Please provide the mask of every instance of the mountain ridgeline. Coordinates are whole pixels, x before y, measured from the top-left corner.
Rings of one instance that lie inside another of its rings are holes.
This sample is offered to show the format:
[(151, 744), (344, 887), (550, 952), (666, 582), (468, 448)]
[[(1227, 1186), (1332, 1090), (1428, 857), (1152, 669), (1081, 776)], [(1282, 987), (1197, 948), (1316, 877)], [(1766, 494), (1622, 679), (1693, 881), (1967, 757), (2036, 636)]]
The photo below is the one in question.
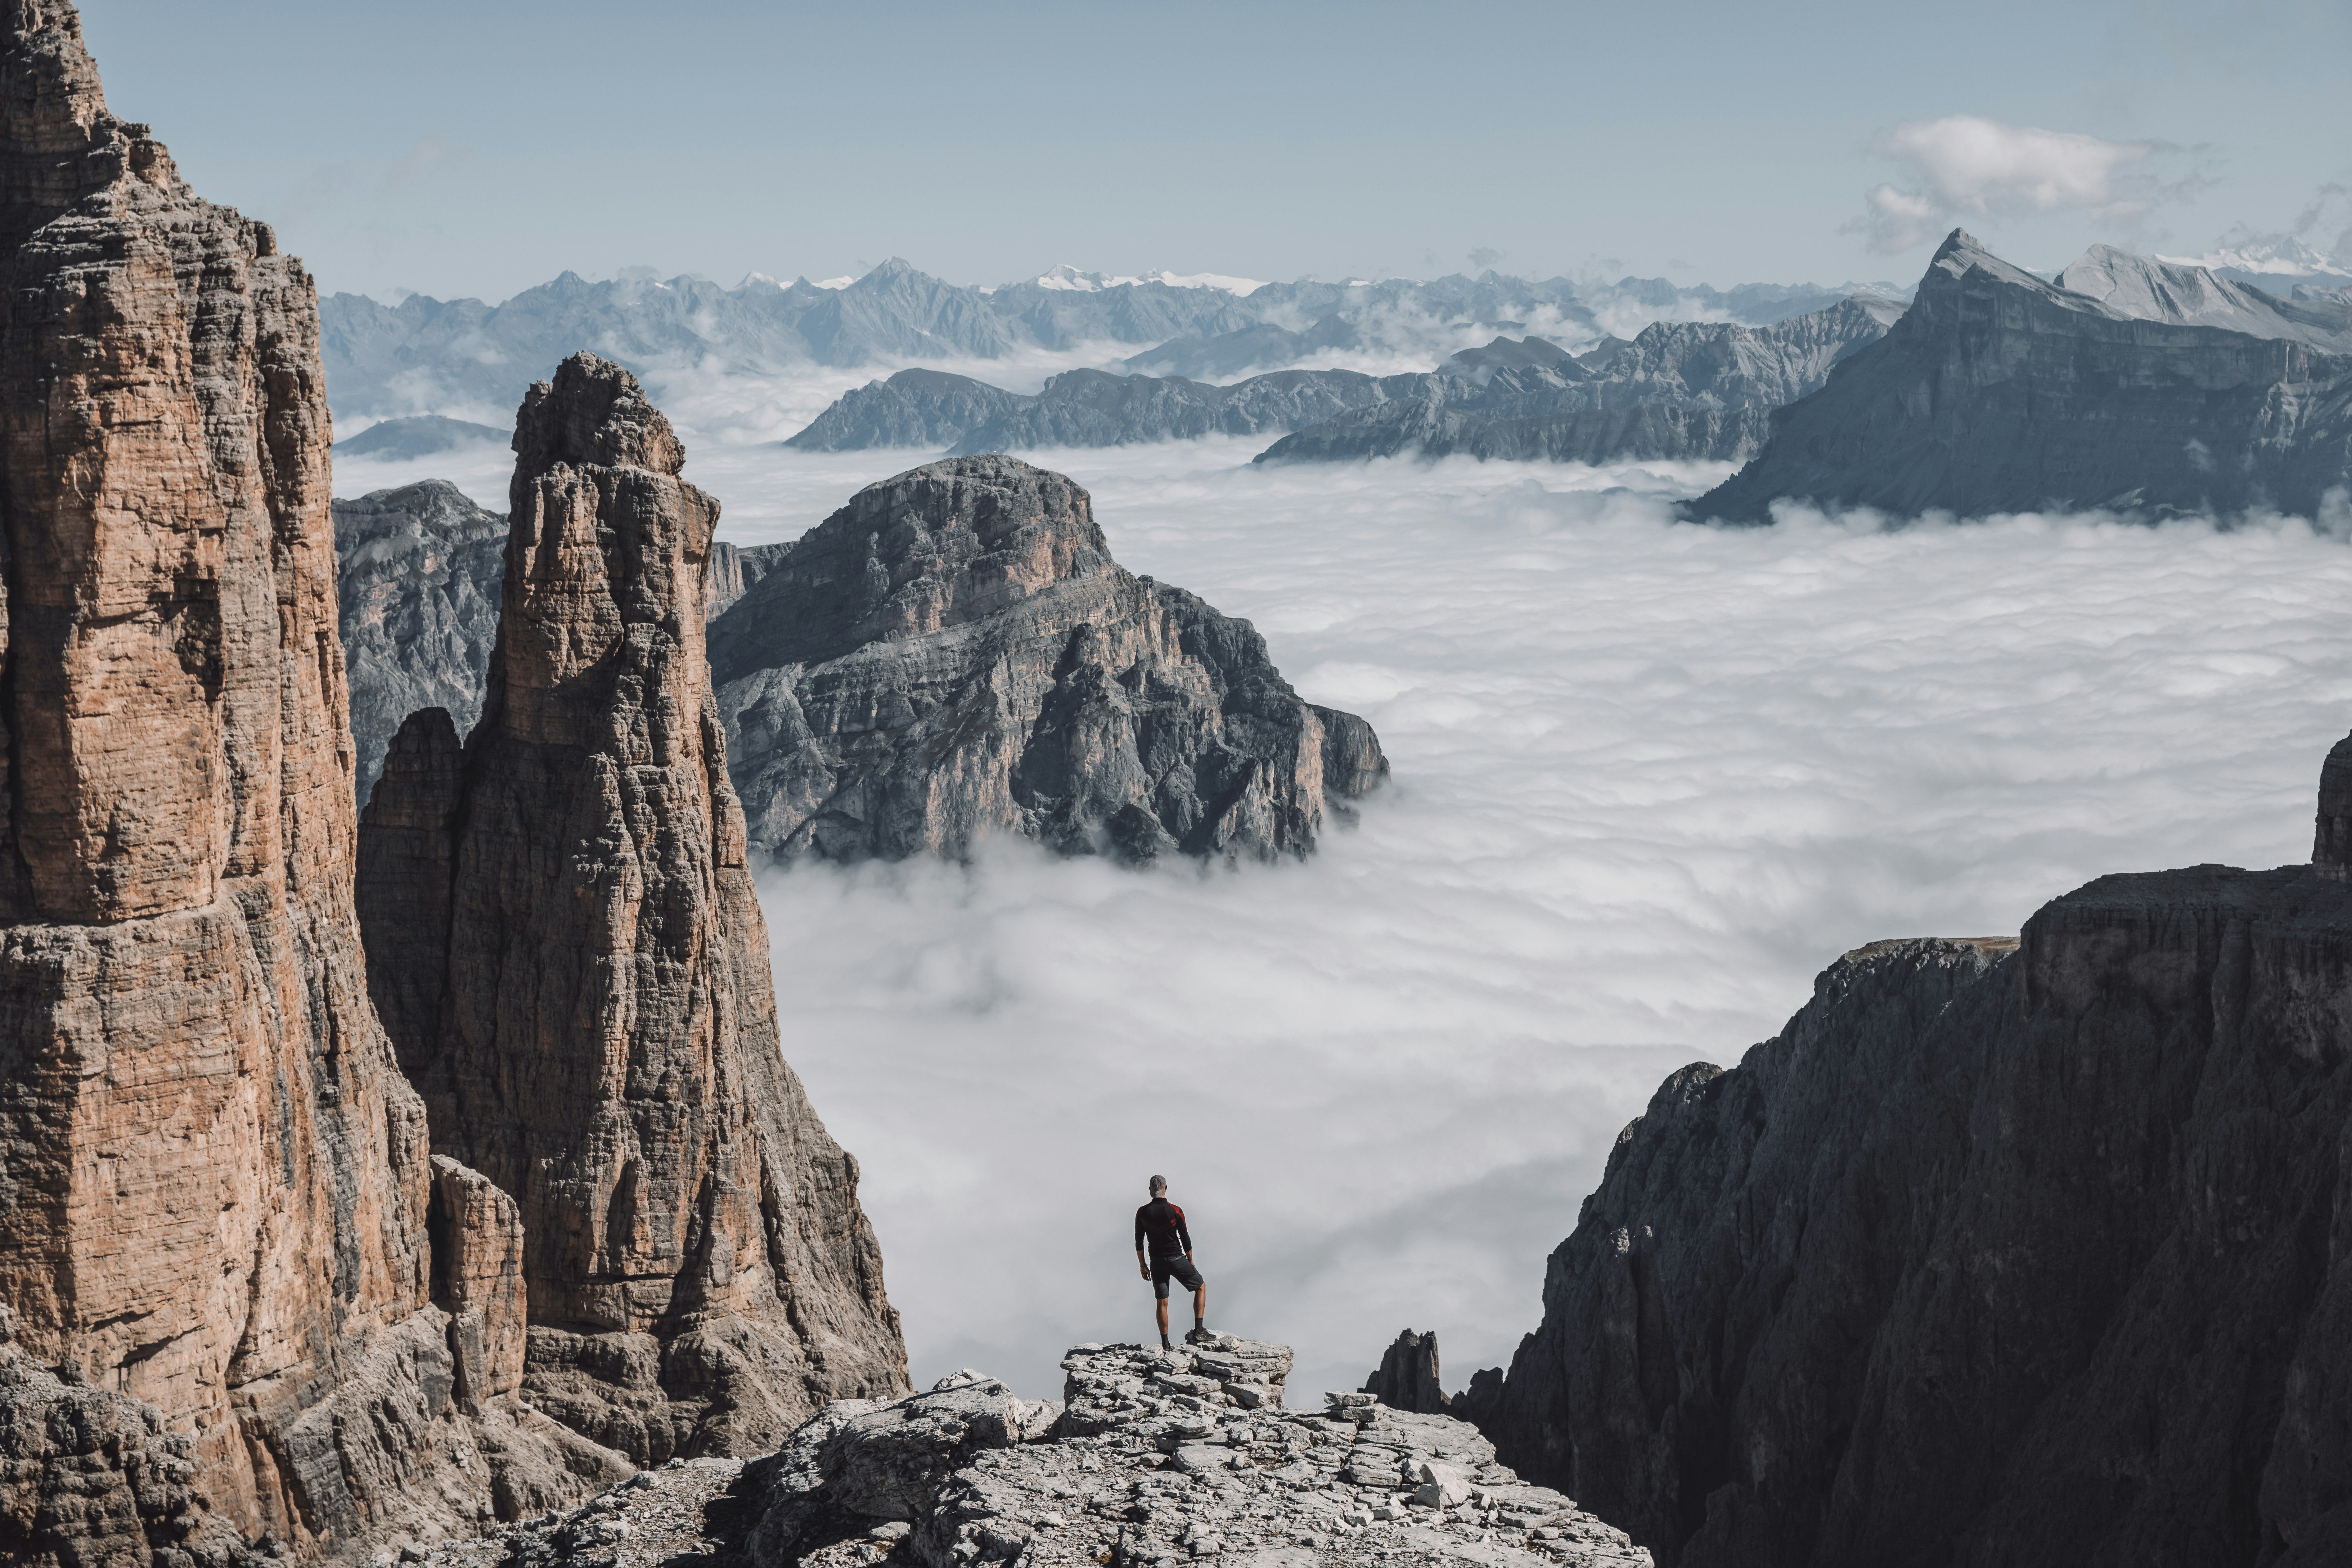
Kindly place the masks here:
[(1025, 353), (1136, 345), (1162, 368), (1192, 376), (1280, 368), (1338, 348), (1436, 359), (1471, 335), (1550, 331), (1598, 338), (1612, 325), (1692, 316), (1762, 325), (1832, 305), (1856, 287), (1748, 285), (1725, 291), (1629, 277), (1612, 284), (1483, 275), (1422, 280), (1265, 283), (1243, 289), (1149, 279), (1107, 279), (1064, 269), (992, 289), (951, 285), (892, 258), (856, 279), (823, 285), (752, 276), (732, 289), (693, 277), (588, 281), (570, 272), (499, 304), (413, 295), (392, 306), (361, 295), (334, 294), (322, 306), (322, 356), (338, 417), (389, 418), (436, 412), (479, 416), (513, 408), (536, 368), (583, 348), (623, 363), (657, 387), (670, 372), (773, 374), (796, 368), (1000, 359)]
[(1014, 395), (971, 378), (910, 369), (846, 394), (785, 445), (803, 450), (849, 450), (894, 446), (948, 447), (952, 453), (1112, 446), (1206, 436), (1284, 437), (1261, 454), (1260, 461), (1342, 460), (1403, 453), (1598, 461), (1612, 458), (1722, 461), (1746, 458), (1759, 447), (1769, 409), (1821, 387), (1833, 363), (1882, 336), (1901, 308), (1891, 300), (1863, 295), (1759, 328), (1724, 322), (1651, 324), (1630, 342), (1610, 337), (1580, 356), (1534, 335), (1454, 353), (1434, 372), (1375, 377), (1347, 370), (1284, 370), (1223, 386), (1176, 377), (1075, 370), (1052, 378), (1037, 395)]
[(2099, 508), (2147, 515), (2227, 513), (2268, 508), (2313, 517), (2352, 480), (2352, 301), (2315, 295), (2287, 301), (2194, 268), (2152, 262), (2099, 247), (2049, 282), (2003, 262), (1957, 229), (1937, 251), (1909, 309), (1883, 341), (1838, 365), (1822, 390), (1775, 413), (1764, 449), (1737, 475), (1691, 504), (1692, 516), (1739, 522), (1768, 521), (1777, 502), (1873, 508), (1901, 517), (1934, 510), (1966, 516), (2046, 509)]

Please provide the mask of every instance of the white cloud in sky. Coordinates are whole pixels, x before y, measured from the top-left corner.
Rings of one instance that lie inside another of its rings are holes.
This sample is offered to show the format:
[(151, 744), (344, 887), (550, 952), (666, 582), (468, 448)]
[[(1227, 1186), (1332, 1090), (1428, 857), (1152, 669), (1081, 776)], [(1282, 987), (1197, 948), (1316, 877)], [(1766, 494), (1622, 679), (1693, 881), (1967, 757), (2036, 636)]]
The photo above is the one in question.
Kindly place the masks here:
[[(2012, 932), (2037, 905), (2102, 873), (2214, 861), (2263, 866), (2305, 858), (2319, 760), (2352, 721), (2351, 548), (2293, 521), (2147, 529), (2091, 518), (2030, 517), (1893, 530), (1792, 512), (1773, 529), (1718, 530), (1670, 522), (1666, 504), (1724, 471), (1406, 462), (1254, 468), (1250, 441), (1034, 454), (1087, 485), (1117, 558), (1255, 621), (1301, 693), (1370, 718), (1395, 764), (1394, 783), (1305, 866), (1139, 873), (1001, 846), (971, 866), (808, 867), (762, 879), (788, 1053), (833, 1131), (856, 1154), (919, 1381), (971, 1364), (1050, 1395), (1067, 1344), (1148, 1333), (1150, 1301), (1129, 1256), (1128, 1219), (1157, 1169), (1192, 1215), (1216, 1324), (1296, 1345), (1299, 1394), (1359, 1384), (1399, 1328), (1439, 1330), (1449, 1385), (1502, 1361), (1539, 1318), (1543, 1264), (1597, 1179), (1612, 1139), (1670, 1069), (1697, 1058), (1727, 1063), (1778, 1027), (1838, 952), (1881, 936)], [(721, 536), (744, 544), (793, 536), (913, 454), (799, 455), (687, 425), (689, 478), (722, 499)], [(811, 390), (698, 389), (687, 405), (754, 427)]]
[(2131, 177), (2160, 148), (2152, 142), (2117, 142), (2086, 134), (2014, 126), (1972, 115), (1900, 124), (1873, 138), (1872, 154), (1905, 165), (1905, 184), (1881, 184), (1865, 194), (1867, 212), (1847, 227), (1867, 236), (1872, 250), (1893, 254), (1937, 237), (1955, 222), (2071, 210), (2110, 221), (2146, 214), (2160, 195), (2148, 182)]

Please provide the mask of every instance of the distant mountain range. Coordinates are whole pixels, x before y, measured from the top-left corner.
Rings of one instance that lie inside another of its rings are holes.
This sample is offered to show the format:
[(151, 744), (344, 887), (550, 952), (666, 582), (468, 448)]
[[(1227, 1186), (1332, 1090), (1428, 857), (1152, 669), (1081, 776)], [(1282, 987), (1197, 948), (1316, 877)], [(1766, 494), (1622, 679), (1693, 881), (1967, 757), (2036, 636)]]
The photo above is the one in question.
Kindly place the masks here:
[(993, 289), (951, 285), (894, 258), (854, 280), (782, 282), (756, 274), (731, 289), (694, 277), (589, 281), (571, 272), (499, 304), (413, 295), (395, 306), (346, 293), (321, 301), (321, 352), (335, 416), (355, 422), (429, 414), (505, 421), (529, 384), (570, 353), (587, 348), (627, 365), (656, 384), (682, 371), (774, 373), (793, 368), (1001, 359), (1023, 352), (1134, 345), (1163, 358), (1127, 367), (1225, 376), (1290, 366), (1318, 354), (1350, 352), (1435, 362), (1495, 333), (1541, 332), (1580, 348), (1660, 320), (1724, 319), (1759, 326), (1833, 304), (1854, 287), (1745, 285), (1726, 291), (1630, 277), (1612, 284), (1525, 279), (1492, 273), (1418, 280), (1265, 283), (1207, 275), (1109, 278), (1066, 268)]
[(1421, 451), (1597, 461), (1622, 455), (1643, 459), (1741, 460), (1761, 445), (1767, 410), (1819, 388), (1837, 360), (1881, 337), (1903, 308), (1886, 298), (1860, 296), (1762, 327), (1717, 322), (1653, 323), (1631, 341), (1610, 337), (1579, 355), (1541, 336), (1503, 337), (1448, 357), (1434, 372), (1374, 377), (1346, 370), (1282, 371), (1221, 386), (1186, 378), (1077, 371), (1054, 377), (1037, 395), (1017, 395), (969, 377), (913, 369), (846, 394), (786, 445), (809, 451), (944, 446), (955, 454), (1070, 447), (1114, 446), (1208, 435), (1284, 435), (1260, 460), (1334, 460)]

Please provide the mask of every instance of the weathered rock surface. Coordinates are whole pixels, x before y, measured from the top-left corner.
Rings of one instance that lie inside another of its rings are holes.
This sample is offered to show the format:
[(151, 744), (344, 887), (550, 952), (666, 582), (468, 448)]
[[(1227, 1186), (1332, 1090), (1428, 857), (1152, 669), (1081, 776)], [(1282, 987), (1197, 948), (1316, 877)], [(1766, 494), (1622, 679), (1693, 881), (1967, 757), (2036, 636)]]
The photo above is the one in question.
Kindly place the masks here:
[(1384, 1352), (1381, 1363), (1361, 1389), (1391, 1408), (1423, 1414), (1445, 1413), (1452, 1402), (1442, 1389), (1440, 1361), (1435, 1332), (1420, 1333), (1406, 1329)]
[[(332, 503), (339, 573), (340, 629), (351, 693), (357, 800), (364, 805), (382, 770), (386, 749), (406, 717), (429, 707), (446, 710), (461, 740), (479, 719), (499, 626), (508, 524), (505, 515), (480, 508), (446, 481), (435, 479)], [(787, 548), (782, 545), (740, 548), (714, 541), (704, 579), (705, 616), (715, 616), (740, 597)]]
[[(2147, 1562), (2247, 1564), (2342, 1563), (2352, 1551), (2352, 1210), (2345, 1187), (2352, 1089), (2352, 895), (2339, 864), (2256, 872), (2216, 867), (2101, 879), (2039, 910), (2018, 941), (1884, 942), (1848, 954), (1821, 976), (1812, 1002), (1730, 1072), (1697, 1065), (1673, 1075), (1625, 1133), (1546, 1277), (1544, 1323), (1523, 1342), (1486, 1429), (1513, 1465), (1575, 1493), (1681, 1568)], [(2323, 855), (2338, 854), (2343, 773), (2332, 768), (2318, 835)]]
[[(0, 844), (0, 1304), (13, 1310), (0, 1554), (38, 1562), (144, 1561), (137, 1542), (218, 1562), (237, 1537), (310, 1557), (489, 1517), (500, 1495), (578, 1496), (571, 1441), (505, 1405), (468, 1420), (452, 1402), (448, 1318), (431, 1303), (425, 1118), (368, 1004), (351, 892), (352, 750), (337, 627), (314, 286), (266, 226), (194, 197), (148, 130), (109, 114), (70, 5), (16, 0), (0, 12), (0, 279), (9, 305), (0, 353), (0, 459), (5, 484), (0, 752), (10, 805)], [(185, 1486), (221, 1526), (180, 1536)]]
[(2315, 516), (2328, 491), (2352, 483), (2352, 353), (2325, 351), (2270, 297), (2207, 277), (2205, 298), (2159, 297), (2150, 279), (2096, 252), (2067, 273), (2105, 294), (2076, 293), (2005, 264), (1957, 229), (1936, 254), (1912, 306), (1884, 340), (1844, 361), (1821, 391), (1778, 412), (1765, 450), (1731, 479), (1691, 504), (1695, 517), (1764, 522), (1778, 500), (1880, 509), (1906, 516), (1934, 509), (1969, 516), (2049, 508), (2105, 508), (2156, 514), (2236, 511), (2263, 506)]
[(856, 1163), (828, 1137), (782, 1054), (764, 926), (754, 897), (703, 647), (703, 586), (718, 503), (677, 477), (684, 448), (625, 370), (581, 354), (531, 391), (519, 416), (499, 638), (482, 716), (460, 752), (446, 715), (421, 714), (404, 729), (362, 826), (360, 898), (372, 983), (404, 1067), (425, 1097), (435, 1152), (465, 1162), (518, 1203), (530, 1330), (521, 1384), (532, 1405), (635, 1460), (759, 1451), (833, 1397), (890, 1395), (905, 1388), (905, 1356), (871, 1229), (856, 1203)]
[(357, 802), (364, 804), (383, 767), (385, 751), (406, 715), (429, 708), (447, 710), (461, 737), (478, 719), (497, 636), (506, 519), (478, 506), (446, 481), (430, 480), (332, 503), (338, 576), (340, 637), (350, 683)]
[(1264, 859), (1308, 853), (1327, 811), (1370, 790), (1388, 772), (1376, 738), (1362, 719), (1303, 702), (1275, 668), (1256, 631), (1183, 592), (1130, 574), (1112, 562), (1086, 492), (1065, 478), (1006, 457), (938, 462), (868, 488), (807, 535), (710, 630), (710, 658), (734, 779), (755, 853), (786, 858), (964, 855), (990, 834), (1021, 835), (1068, 853), (1108, 852), (1145, 859), (1167, 852)]
[(1132, 1345), (1076, 1347), (1066, 1360), (1065, 1402), (1020, 1401), (1001, 1383), (968, 1370), (896, 1403), (844, 1401), (817, 1415), (776, 1452), (726, 1478), (683, 1465), (648, 1473), (583, 1508), (429, 1553), (429, 1568), (550, 1568), (576, 1562), (652, 1568), (685, 1549), (716, 1568), (971, 1568), (983, 1563), (1127, 1564), (1202, 1560), (1291, 1565), (1482, 1563), (1491, 1568), (1635, 1568), (1649, 1554), (1554, 1491), (1520, 1482), (1474, 1428), (1454, 1420), (1392, 1410), (1362, 1394), (1337, 1395), (1320, 1414), (1285, 1411), (1280, 1401), (1288, 1348), (1221, 1336), (1214, 1344), (1164, 1353)]

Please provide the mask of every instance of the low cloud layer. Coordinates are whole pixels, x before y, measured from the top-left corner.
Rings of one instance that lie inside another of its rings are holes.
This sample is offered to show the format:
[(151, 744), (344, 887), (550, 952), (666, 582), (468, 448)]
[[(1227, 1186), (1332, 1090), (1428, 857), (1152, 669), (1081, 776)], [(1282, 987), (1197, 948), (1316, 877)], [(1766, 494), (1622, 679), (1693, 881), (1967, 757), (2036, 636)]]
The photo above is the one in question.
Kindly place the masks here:
[[(858, 1154), (919, 1378), (972, 1364), (1045, 1394), (1067, 1343), (1148, 1332), (1150, 1294), (1132, 1276), (1126, 1226), (1155, 1169), (1193, 1215), (1216, 1323), (1297, 1344), (1301, 1391), (1354, 1384), (1399, 1328), (1439, 1329), (1451, 1384), (1504, 1359), (1538, 1316), (1544, 1257), (1569, 1231), (1613, 1138), (1668, 1070), (1699, 1058), (1727, 1063), (1776, 1029), (1838, 952), (1880, 936), (2011, 932), (2043, 900), (2105, 872), (2217, 860), (2267, 866), (2305, 854), (2318, 760), (2352, 718), (2342, 647), (2352, 552), (2291, 521), (2221, 531), (2038, 517), (1886, 531), (1796, 515), (1772, 530), (1716, 531), (1668, 522), (1664, 500), (1715, 475), (1446, 463), (1252, 469), (1244, 442), (1037, 455), (1087, 484), (1118, 558), (1254, 619), (1303, 694), (1370, 717), (1395, 761), (1395, 784), (1307, 866), (1136, 873), (1003, 848), (973, 867), (803, 868), (762, 881), (791, 1055), (835, 1133)], [(721, 494), (839, 495), (895, 466), (885, 454), (855, 462), (787, 456), (695, 477)]]
[[(1668, 500), (1720, 479), (1723, 470), (1418, 462), (1254, 468), (1246, 441), (1032, 455), (1087, 484), (1116, 557), (1255, 621), (1303, 694), (1371, 718), (1395, 763), (1394, 783), (1305, 866), (1138, 873), (1003, 847), (970, 867), (806, 868), (762, 879), (788, 1053), (834, 1131), (857, 1156), (919, 1379), (971, 1364), (1046, 1395), (1066, 1344), (1147, 1333), (1150, 1292), (1129, 1271), (1128, 1220), (1156, 1169), (1192, 1215), (1217, 1324), (1297, 1345), (1300, 1393), (1359, 1383), (1399, 1328), (1439, 1329), (1450, 1385), (1502, 1361), (1539, 1316), (1541, 1274), (1621, 1129), (1667, 1071), (1696, 1058), (1727, 1063), (1778, 1027), (1838, 952), (1881, 936), (2011, 932), (2040, 902), (2103, 873), (2212, 861), (2270, 866), (2306, 855), (2318, 761), (2352, 721), (2342, 605), (2352, 601), (2352, 550), (2293, 521), (2146, 529), (2094, 518), (2021, 518), (1892, 531), (1791, 513), (1773, 529), (1717, 531), (1668, 521)], [(910, 453), (793, 454), (741, 433), (781, 426), (814, 390), (710, 385), (680, 406), (734, 425), (732, 441), (684, 419), (689, 477), (722, 500), (721, 536), (747, 544), (795, 536)], [(468, 492), (499, 504), (504, 457), (485, 452)], [(397, 483), (425, 472), (387, 464), (368, 477)]]
[(1892, 255), (1938, 237), (1955, 223), (2075, 210), (2100, 220), (2133, 219), (2146, 214), (2163, 193), (2146, 174), (2146, 164), (2161, 148), (2150, 142), (2117, 142), (2085, 134), (2011, 125), (1966, 115), (1898, 125), (1873, 139), (1872, 154), (1904, 166), (1902, 184), (1881, 184), (1865, 194), (1866, 213), (1847, 228), (1865, 235), (1873, 251)]

